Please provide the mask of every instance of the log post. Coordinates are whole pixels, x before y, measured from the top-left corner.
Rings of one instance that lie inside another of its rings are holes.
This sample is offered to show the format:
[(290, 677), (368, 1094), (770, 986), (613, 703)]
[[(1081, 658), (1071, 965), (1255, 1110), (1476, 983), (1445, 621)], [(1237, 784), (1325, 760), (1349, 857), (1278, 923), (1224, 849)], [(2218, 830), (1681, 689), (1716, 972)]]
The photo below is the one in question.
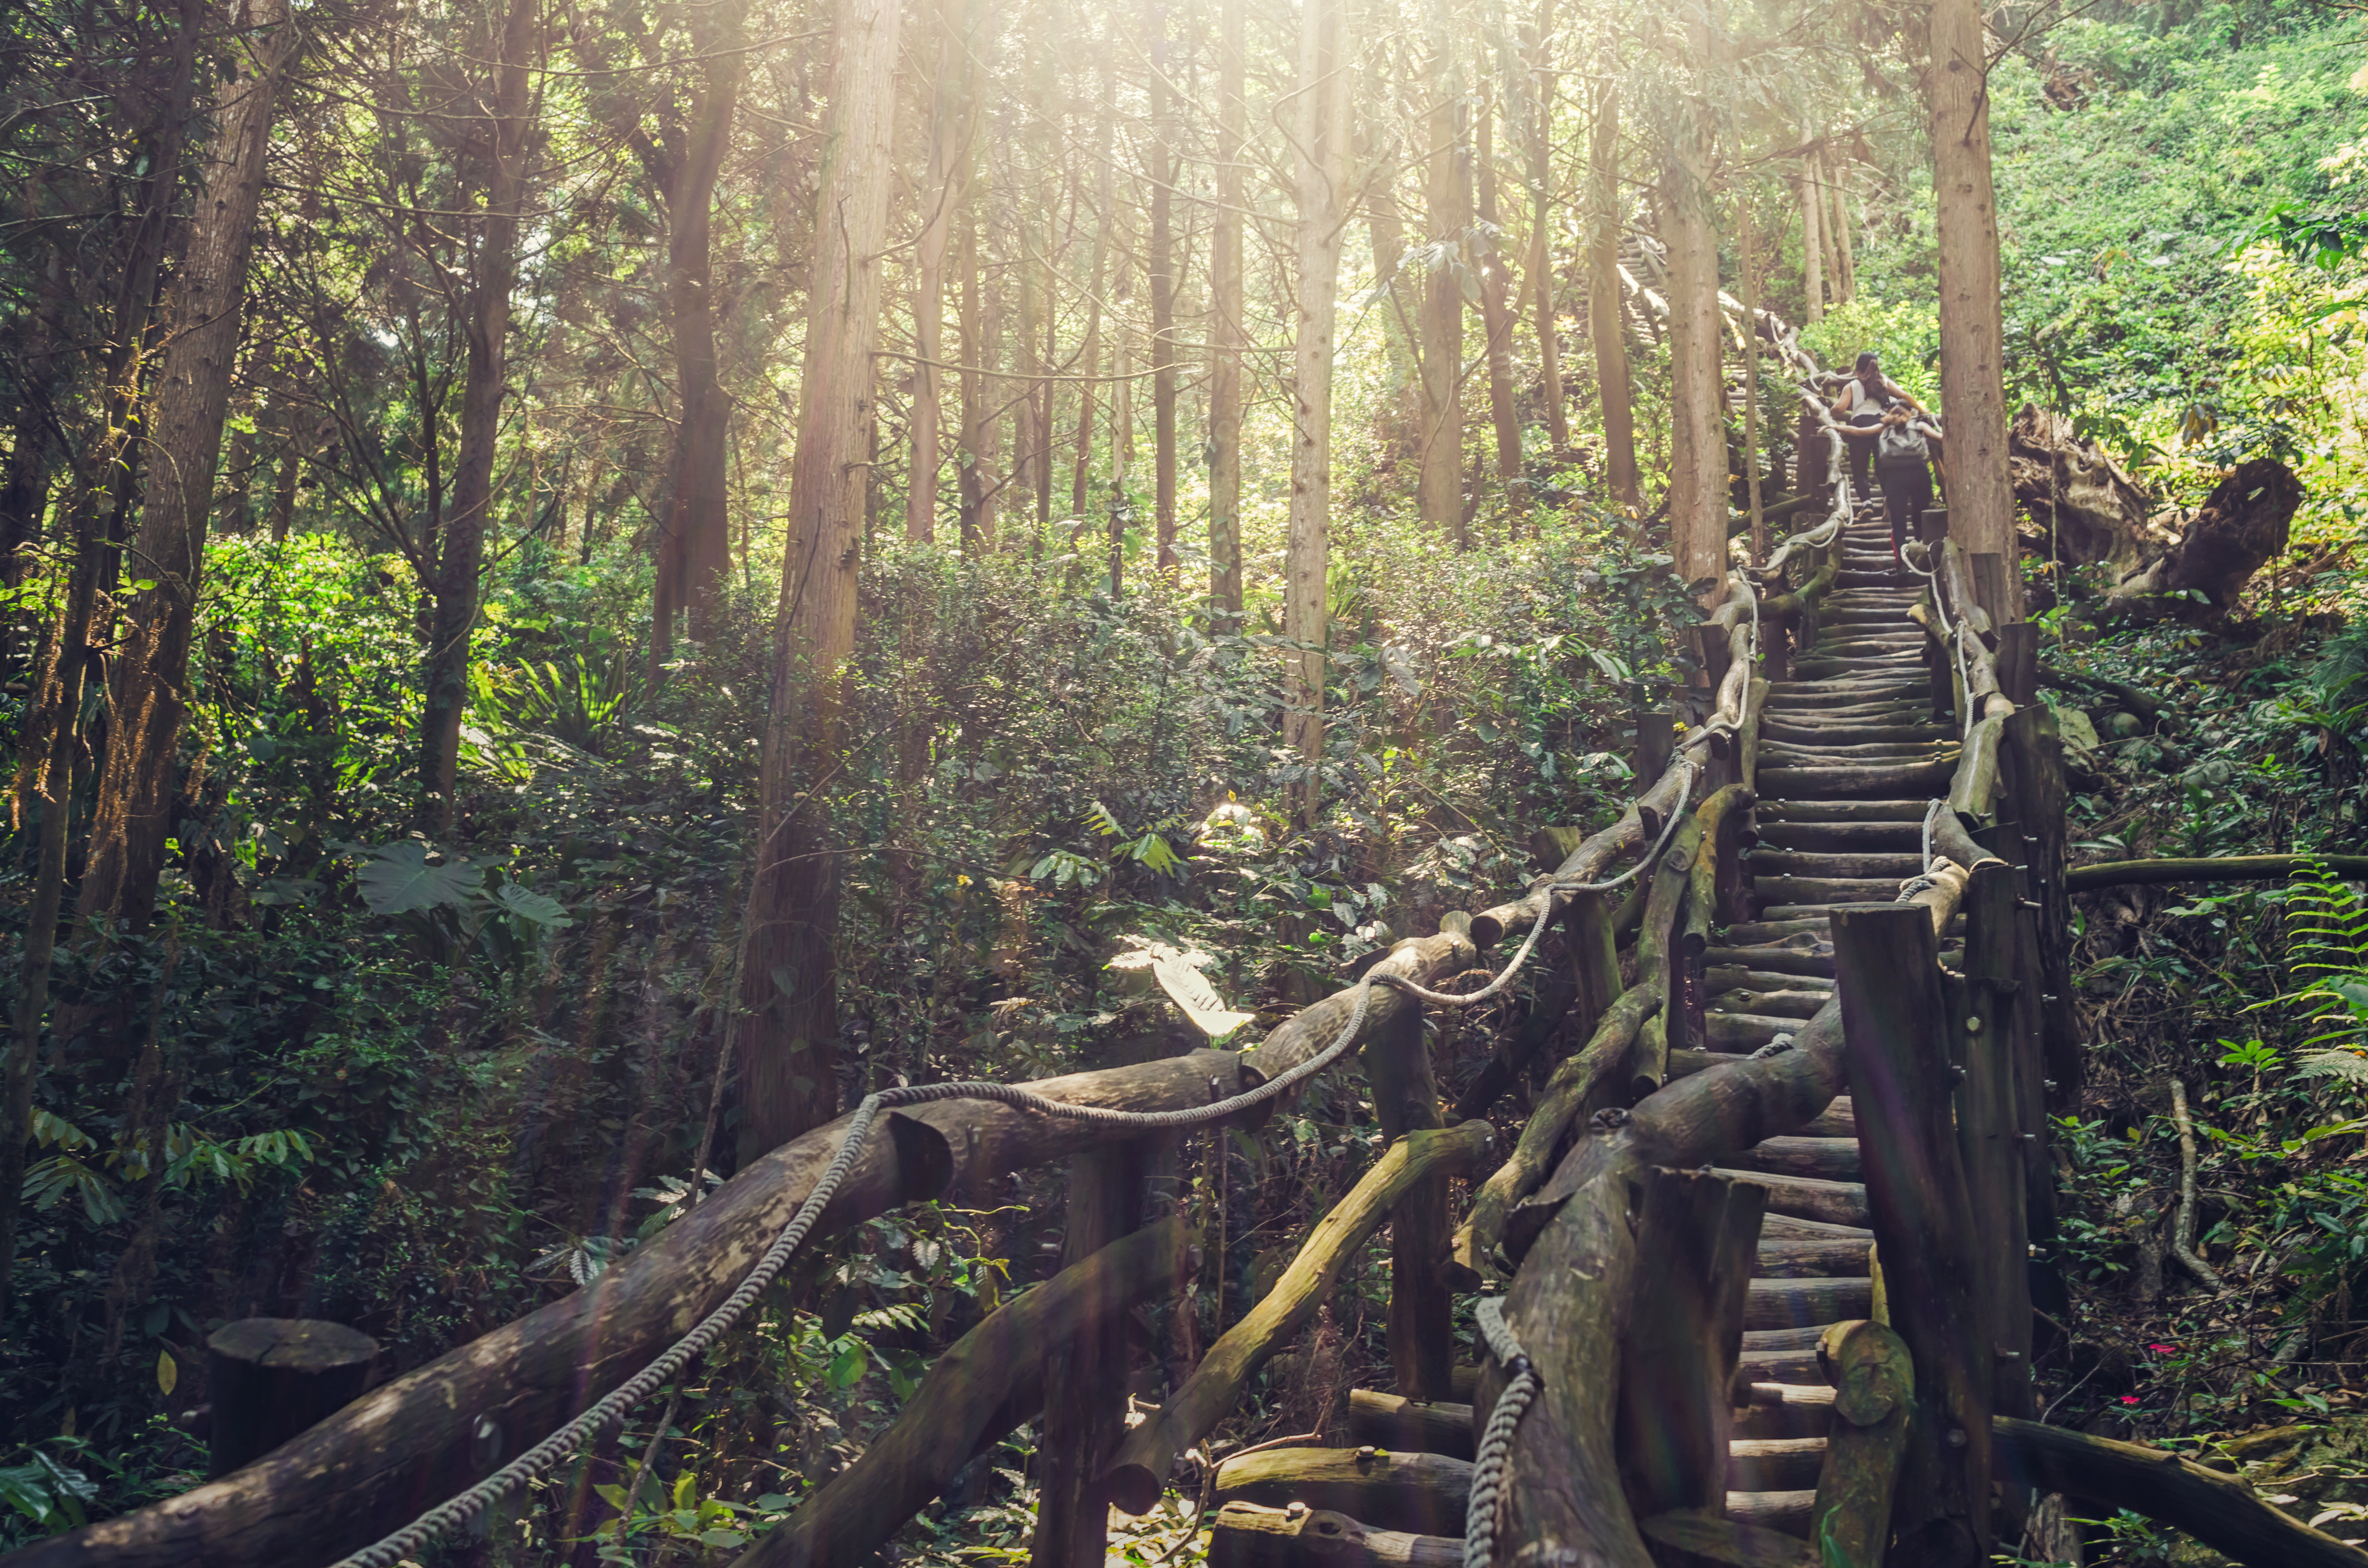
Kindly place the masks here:
[(1911, 1357), (1897, 1334), (1877, 1323), (1861, 1320), (1835, 1324), (1826, 1330), (1818, 1345), (1818, 1361), (1835, 1390), (1834, 1413), (1811, 1518), (1810, 1540), (1820, 1544), (1822, 1568), (1881, 1568), (1891, 1530), (1896, 1488), (1907, 1446), (1915, 1381)]
[(1636, 1245), (1639, 1258), (1630, 1333), (1622, 1350), (1617, 1437), (1631, 1506), (1638, 1518), (1685, 1508), (1724, 1511), (1732, 1412), (1729, 1388), (1741, 1344), (1745, 1307), (1767, 1189), (1710, 1174), (1654, 1168), (1643, 1172)]
[(2016, 818), (2023, 825), (2028, 895), (2038, 903), (2039, 969), (2036, 978), (2044, 1028), (2044, 1078), (2053, 1082), (2049, 1103), (2066, 1106), (2076, 1098), (2084, 1074), (2084, 1056), (2069, 973), (2070, 927), (2066, 797), (2060, 741), (2053, 710), (2037, 703), (2020, 709), (2006, 720), (2001, 761)]
[(1463, 1540), (1374, 1529), (1344, 1514), (1328, 1509), (1271, 1508), (1238, 1501), (1226, 1503), (1213, 1515), (1207, 1562), (1212, 1568), (1463, 1568)]
[(1581, 892), (1571, 894), (1565, 916), (1565, 928), (1569, 964), (1578, 990), (1570, 1015), (1573, 1038), (1589, 1039), (1622, 991), (1611, 892)]
[(1942, 1037), (1946, 1018), (1931, 916), (1922, 907), (1904, 904), (1837, 909), (1831, 917), (1837, 983), (1869, 1209), (1884, 1270), (1891, 1320), (1914, 1355), (1918, 1411), (1893, 1523), (1906, 1561), (1944, 1568), (1975, 1568), (1989, 1558), (1991, 1354), (1982, 1334), (1975, 1227), (1951, 1112), (1949, 1050)]
[(1921, 512), (1917, 520), (1917, 539), (1930, 548), (1937, 549), (1941, 542), (1949, 537), (1949, 516), (1946, 506), (1928, 508)]
[(1666, 772), (1675, 743), (1675, 715), (1666, 709), (1636, 713), (1635, 792), (1640, 796), (1649, 792)]
[[(1413, 1185), (1397, 1201), (1391, 1213), (1392, 1271), (1387, 1337), (1397, 1392), (1417, 1400), (1447, 1400), (1454, 1347), (1451, 1294), (1445, 1271), (1451, 1237), (1447, 1175), (1440, 1171)], [(1440, 1107), (1427, 1047), (1422, 1009), (1407, 1008), (1391, 1020), (1364, 1048), (1365, 1064), (1383, 1136), (1392, 1144), (1410, 1131), (1433, 1130), (1440, 1124)]]
[(2018, 708), (2029, 706), (2036, 700), (2039, 665), (2038, 661), (2039, 627), (2034, 623), (2018, 619), (2000, 627), (1996, 660), (1999, 690)]
[(1694, 859), (1705, 835), (1698, 813), (1679, 822), (1652, 874), (1651, 888), (1635, 947), (1639, 984), (1652, 984), (1663, 998), (1659, 1008), (1644, 1022), (1634, 1047), (1624, 1096), (1629, 1104), (1658, 1088), (1668, 1076), (1668, 1052), (1673, 1043), (1686, 1047), (1681, 965), (1674, 961), (1681, 948), (1678, 926), (1691, 881)]
[[(1046, 1365), (1040, 1500), (1030, 1547), (1030, 1568), (1099, 1568), (1108, 1551), (1108, 1498), (1099, 1480), (1124, 1431), (1129, 1368), (1125, 1326), (1119, 1313), (1097, 1303), (1081, 1315), (1077, 1335), (1066, 1345), (1053, 1346)], [(1140, 1142), (1082, 1153), (1069, 1164), (1062, 1267), (1071, 1270), (1137, 1228), (1143, 1221), (1145, 1144)]]
[(1221, 1502), (1243, 1501), (1274, 1506), (1298, 1502), (1315, 1508), (1329, 1509), (1384, 1528), (1443, 1537), (1463, 1533), (1474, 1465), (1467, 1461), (1430, 1453), (1405, 1453), (1369, 1449), (1283, 1447), (1247, 1453), (1221, 1463), (1213, 1479), (1212, 1494)]
[(1972, 869), (1963, 903), (1966, 930), (1961, 1036), (1965, 1075), (1957, 1091), (1957, 1128), (1972, 1212), (1977, 1216), (1977, 1278), (1983, 1292), (1982, 1313), (1994, 1356), (1993, 1412), (2020, 1417), (2030, 1412), (2032, 1337), (2025, 1165), (2016, 1045), (2021, 983), (2017, 971), (2021, 916), (2017, 875), (2002, 861), (1986, 860)]
[(343, 1324), (308, 1320), (253, 1318), (232, 1322), (208, 1337), (211, 1430), (209, 1477), (218, 1478), (238, 1469), (324, 1420), (363, 1393), (378, 1346), (376, 1340)]

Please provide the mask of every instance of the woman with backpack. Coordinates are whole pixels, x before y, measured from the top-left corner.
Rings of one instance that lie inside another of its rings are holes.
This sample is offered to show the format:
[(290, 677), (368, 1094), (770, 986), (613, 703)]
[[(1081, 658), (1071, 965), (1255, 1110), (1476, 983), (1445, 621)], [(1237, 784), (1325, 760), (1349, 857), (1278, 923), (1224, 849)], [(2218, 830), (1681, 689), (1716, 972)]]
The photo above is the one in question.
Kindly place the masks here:
[(1933, 502), (1932, 461), (1941, 456), (1942, 433), (1926, 412), (1906, 401), (1895, 402), (1883, 416), (1874, 439), (1874, 466), (1884, 492), (1896, 565), (1907, 539), (1914, 537), (1917, 517)]

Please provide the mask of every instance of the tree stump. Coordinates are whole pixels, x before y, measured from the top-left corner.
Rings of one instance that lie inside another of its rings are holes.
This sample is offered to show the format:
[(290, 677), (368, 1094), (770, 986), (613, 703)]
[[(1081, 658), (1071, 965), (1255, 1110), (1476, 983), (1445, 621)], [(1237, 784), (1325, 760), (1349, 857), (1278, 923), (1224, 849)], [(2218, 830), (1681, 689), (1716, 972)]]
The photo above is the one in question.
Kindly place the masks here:
[(320, 1422), (364, 1392), (378, 1344), (371, 1337), (338, 1324), (306, 1320), (252, 1318), (228, 1324), (208, 1338), (212, 1430), (209, 1478), (217, 1478), (243, 1466)]

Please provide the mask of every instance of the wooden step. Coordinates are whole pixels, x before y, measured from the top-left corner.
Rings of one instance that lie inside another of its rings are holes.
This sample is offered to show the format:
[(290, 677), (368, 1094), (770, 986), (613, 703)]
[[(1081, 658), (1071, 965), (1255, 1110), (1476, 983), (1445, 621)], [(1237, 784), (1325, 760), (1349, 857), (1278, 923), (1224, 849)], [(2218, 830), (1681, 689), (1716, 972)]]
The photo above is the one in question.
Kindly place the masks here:
[(1763, 790), (1754, 811), (1754, 821), (1763, 825), (1772, 823), (1906, 823), (1921, 825), (1934, 797), (1923, 796), (1911, 799), (1868, 799), (1845, 801), (1795, 801), (1772, 800)]
[(1213, 1502), (1243, 1501), (1278, 1507), (1298, 1501), (1316, 1509), (1333, 1509), (1376, 1528), (1429, 1535), (1463, 1535), (1473, 1467), (1468, 1461), (1431, 1453), (1381, 1452), (1366, 1458), (1359, 1448), (1317, 1449), (1285, 1448), (1247, 1454), (1221, 1462), (1213, 1480)]
[(1804, 1020), (1787, 1017), (1764, 1017), (1754, 1015), (1714, 1013), (1705, 1015), (1703, 1045), (1711, 1051), (1748, 1053), (1768, 1044), (1780, 1035), (1796, 1035), (1804, 1025)]
[(1826, 1443), (1822, 1437), (1785, 1438), (1739, 1438), (1731, 1442), (1726, 1483), (1731, 1493), (1775, 1493), (1816, 1487), (1824, 1460)]
[(1848, 1240), (1790, 1240), (1763, 1238), (1759, 1243), (1753, 1278), (1778, 1279), (1843, 1278), (1866, 1276), (1872, 1243)]
[(1765, 908), (1786, 905), (1811, 906), (1841, 903), (1897, 902), (1902, 878), (1885, 877), (1858, 878), (1823, 878), (1780, 876), (1753, 878), (1751, 884), (1755, 899)]
[(1768, 1188), (1767, 1209), (1770, 1212), (1850, 1226), (1864, 1226), (1870, 1219), (1864, 1185), (1812, 1178), (1779, 1176), (1720, 1166), (1716, 1172), (1732, 1179), (1754, 1182)]
[(1805, 937), (1813, 944), (1830, 940), (1830, 918), (1820, 909), (1814, 916), (1736, 923), (1720, 930), (1723, 945), (1736, 947), (1758, 947), (1782, 944), (1796, 947), (1803, 945), (1795, 938)]
[(1889, 799), (1901, 792), (1925, 792), (1936, 797), (1945, 791), (1954, 774), (1955, 759), (1910, 763), (1882, 763), (1839, 767), (1759, 767), (1755, 785), (1761, 799), (1797, 800)]
[(1348, 1415), (1348, 1436), (1351, 1444), (1391, 1450), (1436, 1453), (1468, 1460), (1474, 1457), (1474, 1437), (1473, 1408), (1469, 1403), (1427, 1403), (1373, 1390), (1352, 1389)]
[(1920, 819), (1915, 822), (1879, 821), (1819, 823), (1766, 819), (1754, 824), (1759, 842), (1754, 855), (1769, 849), (1819, 853), (1903, 853), (1913, 856), (1920, 854), (1922, 838)]
[(1736, 1440), (1748, 1441), (1823, 1437), (1830, 1427), (1835, 1390), (1822, 1382), (1791, 1384), (1763, 1381), (1750, 1385), (1751, 1403), (1736, 1411), (1732, 1433)]
[(1725, 965), (1748, 965), (1754, 969), (1830, 980), (1836, 972), (1831, 943), (1820, 943), (1812, 936), (1805, 941), (1746, 947), (1724, 946), (1710, 948), (1704, 952), (1705, 962)]
[(1938, 738), (1895, 741), (1820, 739), (1805, 743), (1763, 741), (1759, 760), (1763, 771), (1771, 765), (1814, 767), (1883, 761), (1919, 761), (1931, 759), (1944, 751), (1953, 753), (1962, 744), (1957, 736), (1946, 735)]
[(1770, 1529), (1805, 1540), (1812, 1519), (1816, 1494), (1813, 1489), (1804, 1491), (1729, 1492), (1726, 1497), (1727, 1517), (1736, 1523)]
[(1856, 1182), (1861, 1179), (1859, 1147), (1855, 1137), (1822, 1137), (1785, 1135), (1769, 1138), (1732, 1158), (1735, 1165), (1771, 1175), (1799, 1176), (1839, 1182)]
[(1951, 726), (1930, 722), (1853, 723), (1804, 725), (1770, 716), (1763, 719), (1761, 733), (1764, 756), (1770, 742), (1778, 742), (1790, 748), (1819, 749), (1833, 745), (1924, 745), (1954, 742), (1960, 739)]
[[(1806, 1020), (1813, 1017), (1833, 995), (1832, 990), (1816, 991), (1776, 989), (1755, 989), (1739, 986), (1711, 994), (1707, 1004), (1710, 1011)], [(1766, 978), (1781, 980), (1784, 977), (1773, 976)]]
[(1763, 1216), (1761, 1233), (1763, 1238), (1810, 1240), (1852, 1240), (1872, 1244), (1873, 1233), (1864, 1226), (1838, 1223), (1770, 1211)]
[(1789, 876), (1819, 879), (1889, 879), (1893, 881), (1916, 875), (1923, 868), (1919, 842), (1906, 852), (1889, 851), (1850, 853), (1793, 850), (1763, 846), (1755, 847), (1748, 861), (1754, 877)]
[[(1755, 1278), (1749, 1282), (1745, 1313), (1746, 1350), (1781, 1346), (1754, 1346), (1748, 1337), (1749, 1331), (1820, 1326), (1842, 1320), (1867, 1317), (1872, 1310), (1872, 1278), (1863, 1277), (1814, 1277)], [(1814, 1335), (1806, 1344), (1814, 1351)]]
[[(1782, 994), (1793, 991), (1816, 990), (1829, 995), (1835, 987), (1829, 983), (1820, 985), (1816, 980), (1790, 972), (1755, 969), (1734, 963), (1711, 964), (1706, 961), (1702, 972), (1703, 986), (1715, 996), (1736, 990), (1761, 994)], [(1773, 1011), (1762, 1008), (1743, 1010)]]
[(1795, 1131), (1796, 1136), (1831, 1138), (1855, 1138), (1857, 1134), (1853, 1100), (1848, 1094), (1839, 1095), (1815, 1118)]

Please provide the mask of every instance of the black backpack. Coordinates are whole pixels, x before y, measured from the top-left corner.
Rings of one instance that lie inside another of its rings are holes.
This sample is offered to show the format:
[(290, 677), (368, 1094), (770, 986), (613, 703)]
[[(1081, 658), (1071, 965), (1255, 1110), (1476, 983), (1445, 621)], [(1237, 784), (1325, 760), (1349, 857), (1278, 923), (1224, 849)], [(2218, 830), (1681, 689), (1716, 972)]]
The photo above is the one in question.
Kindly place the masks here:
[(1906, 424), (1884, 427), (1877, 439), (1877, 460), (1884, 467), (1911, 467), (1930, 462), (1930, 449), (1919, 423), (1912, 420)]

